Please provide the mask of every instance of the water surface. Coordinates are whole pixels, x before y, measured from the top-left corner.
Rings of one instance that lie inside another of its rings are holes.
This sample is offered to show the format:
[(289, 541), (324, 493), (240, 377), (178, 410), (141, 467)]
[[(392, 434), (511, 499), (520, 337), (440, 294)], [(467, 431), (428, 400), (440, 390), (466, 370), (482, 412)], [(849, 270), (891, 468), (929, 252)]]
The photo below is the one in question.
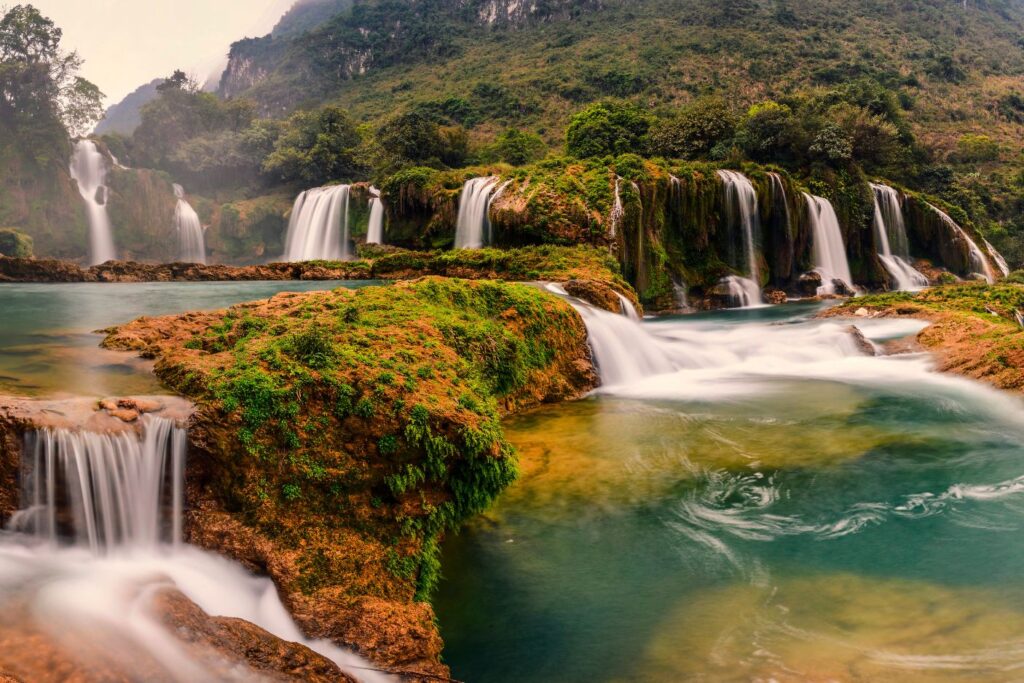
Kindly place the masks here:
[[(521, 450), (523, 475), (490, 512), (446, 541), (437, 610), (454, 676), (465, 681), (653, 682), (658, 681), (849, 681), (1014, 680), (1024, 671), (1024, 416), (1019, 400), (963, 379), (934, 374), (928, 356), (865, 357), (857, 349), (842, 322), (809, 321), (807, 305), (651, 321), (630, 348), (635, 354), (664, 355), (675, 371), (630, 378), (583, 401), (544, 409), (507, 420), (508, 436)], [(859, 322), (877, 340), (905, 336), (921, 326), (897, 321)]]
[(150, 371), (150, 364), (129, 354), (100, 349), (101, 329), (128, 322), (138, 317), (223, 308), (237, 303), (267, 298), (281, 292), (301, 292), (331, 289), (339, 287), (359, 288), (376, 282), (273, 281), (262, 282), (77, 283), (71, 284), (0, 284), (0, 393), (28, 396), (65, 396), (161, 393), (160, 386)]

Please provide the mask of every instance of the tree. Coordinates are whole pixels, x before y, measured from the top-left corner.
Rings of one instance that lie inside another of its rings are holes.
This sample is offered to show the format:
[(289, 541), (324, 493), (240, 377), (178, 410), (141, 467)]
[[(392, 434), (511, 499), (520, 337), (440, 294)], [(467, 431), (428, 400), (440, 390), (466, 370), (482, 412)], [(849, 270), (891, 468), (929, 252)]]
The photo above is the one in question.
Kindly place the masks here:
[(706, 157), (717, 144), (733, 137), (736, 125), (736, 116), (732, 109), (722, 98), (715, 96), (706, 96), (696, 100), (673, 117), (660, 123), (650, 135), (650, 150), (653, 154), (670, 158), (696, 159)]
[(507, 129), (498, 135), (490, 150), (495, 158), (515, 166), (521, 166), (543, 157), (546, 149), (544, 141), (536, 134), (515, 129)]
[(329, 106), (319, 110), (297, 113), (288, 119), (274, 146), (274, 150), (263, 162), (263, 171), (285, 181), (299, 181), (319, 185), (333, 180), (351, 179), (365, 171), (357, 159), (357, 151), (362, 141), (359, 132), (345, 111), (337, 107)]
[(649, 117), (637, 105), (626, 103), (604, 102), (591, 105), (573, 116), (570, 121), (566, 137), (566, 149), (568, 154), (581, 158), (587, 158), (643, 152), (646, 144), (646, 138), (651, 122)]
[(742, 121), (737, 132), (737, 142), (747, 157), (753, 160), (768, 163), (784, 162), (792, 159), (794, 144), (797, 137), (798, 122), (789, 106), (772, 101), (768, 101), (751, 107)]
[(96, 86), (77, 74), (83, 62), (75, 52), (65, 53), (59, 48), (63, 32), (31, 5), (18, 5), (6, 11), (0, 22), (0, 121), (12, 130), (9, 139), (17, 140), (24, 148), (46, 141), (57, 144), (53, 138), (57, 128), (64, 129), (64, 134), (81, 135), (102, 116), (102, 94)]

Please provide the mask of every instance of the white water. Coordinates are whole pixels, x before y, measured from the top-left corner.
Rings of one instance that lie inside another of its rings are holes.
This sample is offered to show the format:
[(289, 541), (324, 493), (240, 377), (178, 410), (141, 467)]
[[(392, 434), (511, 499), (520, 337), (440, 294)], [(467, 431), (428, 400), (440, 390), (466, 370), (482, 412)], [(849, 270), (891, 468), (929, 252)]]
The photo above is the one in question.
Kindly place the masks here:
[(28, 437), (23, 465), (23, 498), (29, 505), (12, 519), (11, 528), (22, 533), (0, 537), (0, 600), (6, 615), (27, 620), (23, 627), (39, 630), (83, 666), (108, 666), (134, 680), (151, 679), (155, 667), (162, 679), (184, 682), (215, 680), (256, 681), (265, 679), (245, 664), (231, 663), (184, 640), (163, 623), (152, 601), (161, 590), (176, 588), (210, 615), (242, 618), (288, 641), (303, 643), (366, 683), (390, 681), (391, 677), (367, 670), (367, 662), (327, 641), (306, 639), (287, 613), (270, 579), (254, 577), (232, 561), (180, 543), (186, 432), (169, 420), (146, 415), (140, 422), (141, 434), (104, 435), (71, 430), (41, 430)]
[(760, 287), (753, 280), (737, 276), (728, 276), (722, 279), (722, 284), (726, 285), (731, 308), (754, 308), (763, 306)]
[(991, 266), (979, 247), (969, 235), (947, 214), (933, 205), (927, 204), (953, 232), (956, 238), (962, 240), (968, 248), (969, 262), (972, 272), (983, 277), (990, 284), (995, 282), (996, 278)]
[(901, 199), (899, 193), (893, 188), (878, 184), (871, 184), (874, 195), (874, 223), (879, 242), (879, 258), (889, 274), (895, 289), (903, 291), (917, 291), (928, 286), (928, 279), (910, 265), (909, 245), (902, 213)]
[(835, 279), (841, 281), (852, 291), (853, 287), (852, 277), (838, 219), (831, 203), (825, 198), (805, 194), (812, 233), (812, 241), (815, 269), (821, 276), (823, 285), (818, 288), (818, 295), (832, 295), (836, 293)]
[(175, 228), (179, 247), (179, 260), (186, 263), (193, 263), (206, 264), (206, 253), (204, 231), (200, 220), (194, 209), (185, 199), (184, 189), (178, 184), (173, 184), (174, 191), (177, 201), (174, 217)]
[(1003, 256), (992, 244), (985, 240), (984, 242), (987, 250), (1001, 273), (1003, 277), (1009, 276), (1010, 270), (1008, 264)]
[(112, 229), (106, 206), (108, 190), (105, 184), (107, 175), (106, 160), (92, 140), (80, 140), (75, 145), (70, 165), (70, 176), (77, 181), (79, 191), (86, 204), (89, 226), (89, 242), (90, 246), (89, 261), (92, 266), (117, 258), (113, 238)]
[(507, 182), (499, 187), (500, 178), (496, 176), (471, 178), (466, 182), (460, 195), (458, 220), (454, 247), (458, 249), (480, 249), (491, 243), (491, 226), (488, 214), (492, 202), (508, 184)]
[[(737, 284), (743, 292), (744, 307), (762, 304), (760, 288), (760, 276), (756, 240), (756, 235), (760, 228), (760, 223), (757, 194), (750, 180), (742, 174), (734, 171), (721, 170), (717, 172), (723, 182), (725, 190), (725, 214), (729, 219), (730, 225), (738, 225), (742, 234), (744, 256), (747, 263), (747, 283), (740, 283), (741, 278), (726, 278), (732, 292), (733, 284)], [(748, 283), (756, 287), (756, 296), (751, 287)]]
[[(614, 199), (610, 219), (610, 235), (613, 239), (617, 236), (621, 228), (621, 224), (625, 214), (620, 191), (620, 185), (622, 178), (617, 176), (614, 188)], [(673, 178), (676, 183), (678, 179)]]
[(366, 241), (367, 244), (384, 244), (384, 209), (379, 190), (371, 186), (370, 212), (367, 236)]
[(346, 260), (352, 257), (349, 234), (349, 209), (350, 185), (336, 185), (307, 190), (298, 196), (292, 210), (286, 240), (284, 260), (291, 262), (315, 260)]

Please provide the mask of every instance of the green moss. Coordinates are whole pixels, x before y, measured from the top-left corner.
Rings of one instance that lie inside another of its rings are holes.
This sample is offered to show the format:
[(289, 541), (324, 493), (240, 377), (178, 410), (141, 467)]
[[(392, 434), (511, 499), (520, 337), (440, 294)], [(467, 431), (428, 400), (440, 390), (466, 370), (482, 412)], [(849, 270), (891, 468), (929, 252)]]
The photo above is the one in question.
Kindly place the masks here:
[(33, 256), (33, 241), (31, 237), (23, 232), (14, 228), (0, 228), (0, 255), (18, 258), (29, 258)]

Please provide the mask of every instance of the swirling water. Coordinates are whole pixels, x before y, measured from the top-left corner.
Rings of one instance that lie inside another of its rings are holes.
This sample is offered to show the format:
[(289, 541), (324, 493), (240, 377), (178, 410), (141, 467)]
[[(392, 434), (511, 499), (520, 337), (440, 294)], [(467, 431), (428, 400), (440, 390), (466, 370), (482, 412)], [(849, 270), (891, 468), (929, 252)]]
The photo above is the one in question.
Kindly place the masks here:
[[(870, 356), (843, 322), (810, 320), (806, 304), (645, 322), (629, 345), (637, 354), (659, 353), (659, 365), (627, 372), (596, 344), (596, 358), (617, 380), (585, 400), (511, 418), (506, 431), (522, 453), (523, 477), (487, 515), (446, 541), (437, 610), (454, 676), (463, 680), (509, 681), (1012, 680), (1024, 667), (1024, 415), (1019, 399), (963, 379), (936, 374), (927, 355)], [(875, 344), (916, 332), (921, 325), (899, 321), (858, 321)]]

